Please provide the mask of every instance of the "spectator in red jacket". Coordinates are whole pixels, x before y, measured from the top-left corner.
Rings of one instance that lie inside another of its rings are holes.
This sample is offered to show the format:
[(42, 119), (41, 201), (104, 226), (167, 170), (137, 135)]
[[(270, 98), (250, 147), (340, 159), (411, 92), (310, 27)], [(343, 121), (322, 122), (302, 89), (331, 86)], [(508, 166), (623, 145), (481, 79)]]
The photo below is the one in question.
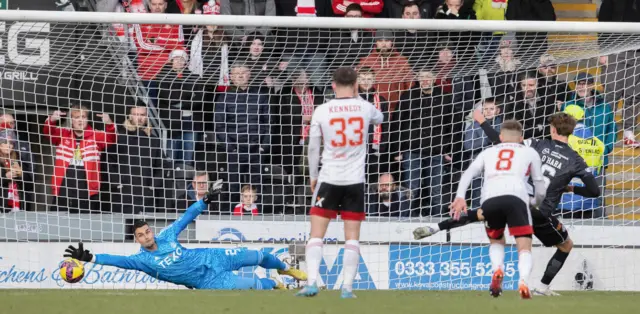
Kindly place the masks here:
[(32, 161), (33, 157), (31, 151), (29, 139), (29, 134), (20, 134), (17, 129), (15, 120), (12, 114), (5, 113), (0, 115), (0, 131), (7, 130), (12, 132), (18, 137), (14, 139), (14, 149), (18, 154), (19, 159), (21, 163), (22, 173), (21, 181), (22, 193), (21, 203), (20, 205), (23, 210), (35, 210), (34, 174)]
[(382, 0), (355, 0), (351, 1), (347, 0), (333, 0), (333, 10), (336, 15), (340, 16), (344, 16), (346, 12), (346, 8), (351, 4), (355, 3), (360, 5), (363, 10), (363, 17), (373, 17), (381, 13), (383, 9), (384, 4)]
[[(216, 15), (220, 14), (220, 2), (223, 0), (167, 0), (166, 13), (171, 14), (185, 14), (208, 15)], [(192, 49), (199, 49), (195, 42), (201, 40), (201, 35), (199, 35), (200, 31), (204, 30), (204, 27), (196, 25), (188, 25), (184, 24), (180, 26), (184, 37), (184, 44), (185, 50), (191, 52)], [(195, 57), (193, 54), (191, 57)]]
[(16, 141), (16, 134), (10, 129), (2, 129), (0, 132), (0, 213), (7, 212), (15, 212), (25, 210), (25, 204), (23, 196), (24, 187), (23, 186), (23, 164), (31, 169), (31, 165), (25, 165), (29, 161), (22, 160)]
[[(183, 49), (185, 40), (183, 30), (183, 26), (179, 25), (159, 24), (133, 24), (134, 34), (133, 35), (138, 51), (138, 74), (148, 88), (149, 96), (155, 102), (158, 92), (158, 87), (154, 80), (169, 59), (169, 54), (176, 49)], [(151, 0), (149, 5), (150, 13), (161, 14), (167, 12), (167, 4), (165, 0)]]
[(54, 171), (52, 177), (52, 193), (56, 198), (54, 204), (58, 211), (80, 212), (86, 210), (99, 210), (100, 206), (98, 199), (100, 184), (100, 154), (107, 146), (116, 142), (117, 138), (115, 125), (106, 113), (98, 114), (105, 126), (105, 131), (96, 131), (88, 123), (89, 111), (84, 106), (74, 105), (69, 109), (68, 127), (59, 127), (55, 124), (66, 114), (60, 111), (55, 111), (45, 122), (43, 134), (49, 137), (52, 144), (56, 146), (56, 153)]
[(257, 190), (254, 186), (248, 185), (244, 185), (241, 190), (241, 203), (235, 206), (233, 213), (234, 216), (250, 215), (255, 216), (259, 214), (258, 209), (256, 202), (258, 198), (257, 194)]
[(147, 24), (143, 25), (134, 25), (135, 37), (135, 42), (138, 48), (138, 73), (142, 80), (147, 81), (153, 80), (167, 62), (170, 54), (173, 50), (182, 49), (184, 39), (180, 25)]
[(376, 45), (370, 55), (362, 59), (358, 68), (367, 67), (371, 68), (375, 72), (376, 89), (380, 95), (389, 101), (389, 108), (392, 113), (400, 97), (400, 94), (410, 88), (412, 84), (414, 76), (406, 58), (398, 53), (394, 48), (393, 42), (394, 36), (393, 32), (385, 30), (377, 31), (376, 38)]

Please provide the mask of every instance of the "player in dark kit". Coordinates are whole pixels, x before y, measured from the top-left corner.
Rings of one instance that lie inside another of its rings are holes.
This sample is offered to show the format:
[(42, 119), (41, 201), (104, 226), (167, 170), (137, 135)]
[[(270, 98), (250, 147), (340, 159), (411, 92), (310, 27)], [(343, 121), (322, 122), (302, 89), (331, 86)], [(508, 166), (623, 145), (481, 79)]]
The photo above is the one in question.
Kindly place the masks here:
[[(551, 133), (551, 140), (547, 139), (540, 140), (534, 139), (525, 139), (524, 144), (533, 148), (540, 154), (542, 165), (542, 170), (547, 190), (545, 199), (540, 207), (531, 209), (534, 232), (535, 236), (547, 247), (555, 246), (557, 250), (548, 264), (539, 287), (534, 288), (532, 292), (537, 295), (554, 296), (558, 294), (549, 289), (549, 285), (560, 270), (573, 247), (573, 243), (566, 229), (553, 213), (559, 204), (563, 193), (570, 192), (586, 197), (600, 197), (600, 190), (596, 180), (592, 173), (587, 170), (587, 166), (581, 156), (568, 145), (568, 137), (573, 132), (576, 122), (572, 117), (565, 113), (556, 113), (550, 117)], [(478, 216), (482, 217), (482, 209), (470, 211), (458, 220), (448, 219), (440, 222), (436, 228), (427, 226), (415, 229), (413, 233), (416, 240), (428, 237), (442, 230), (448, 230), (478, 221)], [(483, 130), (494, 144), (500, 143), (499, 135), (484, 118), (481, 112), (476, 111), (473, 118), (480, 124)], [(584, 182), (584, 187), (567, 186), (575, 176), (579, 178)]]

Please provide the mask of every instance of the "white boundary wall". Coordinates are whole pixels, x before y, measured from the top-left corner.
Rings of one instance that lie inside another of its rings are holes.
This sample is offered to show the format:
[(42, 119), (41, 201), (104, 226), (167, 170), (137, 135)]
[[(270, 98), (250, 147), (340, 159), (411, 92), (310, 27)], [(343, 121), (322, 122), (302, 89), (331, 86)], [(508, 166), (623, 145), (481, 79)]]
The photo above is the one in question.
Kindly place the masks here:
[[(358, 289), (485, 289), (490, 280), (489, 263), (487, 246), (453, 245), (449, 244), (431, 245), (412, 244), (408, 245), (364, 245), (361, 250), (362, 256), (355, 284)], [(70, 243), (0, 243), (0, 288), (70, 288), (107, 289), (176, 289), (181, 288), (158, 280), (139, 272), (119, 270), (99, 265), (87, 263), (85, 278), (81, 283), (72, 285), (64, 283), (60, 278), (57, 269), (64, 250)], [(577, 248), (572, 252), (552, 286), (555, 290), (574, 290), (578, 288), (574, 279), (576, 273), (582, 271), (583, 262), (587, 260), (589, 271), (593, 276), (595, 290), (640, 291), (640, 250), (611, 248)], [(342, 245), (326, 244), (321, 278), (329, 289), (339, 289), (342, 282)], [(88, 243), (87, 247), (95, 253), (132, 254), (138, 252), (139, 246), (131, 243)], [(538, 282), (548, 261), (556, 249), (536, 247), (533, 252), (534, 258), (533, 282)], [(286, 253), (286, 245), (249, 244), (244, 246), (275, 254)], [(242, 275), (247, 276), (253, 274), (264, 278), (265, 272), (261, 268), (244, 269)], [(208, 244), (185, 244), (186, 247), (214, 247), (223, 248), (238, 247), (233, 244), (216, 245)], [(507, 253), (507, 266), (517, 270), (516, 254), (512, 253)], [(507, 289), (515, 288), (518, 277), (517, 272), (504, 282)]]

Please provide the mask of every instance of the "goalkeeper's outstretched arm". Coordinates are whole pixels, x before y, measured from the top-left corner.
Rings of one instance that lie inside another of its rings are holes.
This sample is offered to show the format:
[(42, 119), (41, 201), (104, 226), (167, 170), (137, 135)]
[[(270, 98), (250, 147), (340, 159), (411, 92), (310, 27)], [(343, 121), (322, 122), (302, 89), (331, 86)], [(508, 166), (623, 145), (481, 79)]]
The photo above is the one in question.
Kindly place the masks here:
[(104, 254), (97, 254), (93, 256), (93, 257), (91, 262), (102, 265), (114, 266), (119, 268), (126, 269), (130, 269), (144, 271), (144, 266), (134, 258), (131, 256), (127, 256)]
[(71, 245), (65, 250), (64, 257), (73, 258), (85, 262), (91, 262), (97, 264), (112, 266), (124, 269), (131, 269), (145, 271), (144, 265), (133, 256), (125, 256), (105, 254), (99, 254), (93, 255), (88, 249), (84, 249), (82, 241), (80, 242), (77, 248)]
[(160, 237), (164, 236), (167, 237), (177, 238), (179, 234), (207, 208), (208, 204), (212, 202), (213, 198), (221, 192), (223, 184), (223, 180), (221, 179), (213, 183), (211, 188), (206, 196), (201, 200), (195, 203), (188, 207), (185, 213), (181, 216), (174, 222), (162, 230), (158, 235)]

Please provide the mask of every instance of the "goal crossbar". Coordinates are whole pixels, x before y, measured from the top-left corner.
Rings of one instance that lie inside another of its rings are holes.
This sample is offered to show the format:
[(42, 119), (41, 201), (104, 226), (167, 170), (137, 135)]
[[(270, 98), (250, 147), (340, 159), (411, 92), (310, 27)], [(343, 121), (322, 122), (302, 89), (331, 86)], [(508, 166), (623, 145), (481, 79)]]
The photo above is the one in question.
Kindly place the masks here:
[(614, 22), (600, 23), (596, 22), (546, 21), (499, 21), (412, 19), (384, 19), (384, 24), (376, 19), (357, 19), (318, 17), (248, 16), (243, 16), (240, 21), (238, 16), (228, 15), (191, 15), (169, 14), (125, 13), (101, 12), (74, 12), (14, 10), (0, 11), (0, 20), (5, 21), (69, 23), (116, 23), (139, 24), (173, 24), (230, 26), (239, 25), (257, 27), (318, 28), (391, 29), (409, 29), (443, 31), (452, 31), (471, 30), (485, 32), (503, 31), (508, 32), (541, 32), (586, 33), (592, 32), (607, 33), (618, 33), (635, 34), (640, 33), (640, 23), (626, 23)]

